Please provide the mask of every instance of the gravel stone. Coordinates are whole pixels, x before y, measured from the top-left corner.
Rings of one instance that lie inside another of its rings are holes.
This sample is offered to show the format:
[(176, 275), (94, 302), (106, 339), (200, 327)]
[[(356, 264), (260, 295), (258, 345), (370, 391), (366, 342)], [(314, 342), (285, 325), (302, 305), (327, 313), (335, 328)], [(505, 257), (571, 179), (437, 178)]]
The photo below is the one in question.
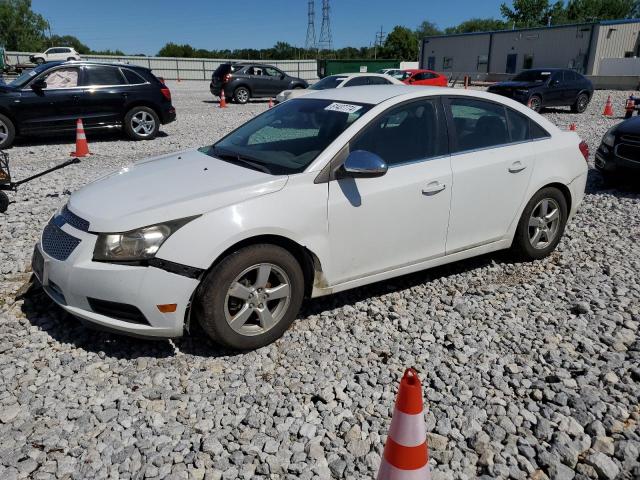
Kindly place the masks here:
[[(19, 187), (6, 214), (0, 216), (0, 479), (96, 478), (283, 479), (375, 478), (389, 428), (399, 379), (406, 366), (416, 367), (424, 384), (433, 479), (640, 478), (640, 409), (640, 242), (640, 182), (626, 181), (610, 187), (594, 169), (592, 153), (585, 199), (555, 252), (545, 260), (518, 264), (501, 252), (306, 302), (297, 320), (281, 340), (257, 351), (239, 354), (217, 347), (192, 323), (192, 333), (175, 340), (147, 341), (91, 330), (53, 304), (39, 289), (25, 290), (33, 246), (50, 216), (68, 201), (69, 194), (101, 176), (148, 157), (211, 144), (237, 126), (268, 108), (265, 100), (219, 110), (205, 82), (170, 83), (178, 118), (155, 141), (133, 142), (118, 133), (88, 134), (92, 155), (78, 164)], [(618, 113), (628, 92), (597, 91), (585, 114), (573, 114), (562, 108), (549, 109), (542, 114), (564, 130), (572, 122), (594, 153), (607, 129), (621, 120), (601, 117), (602, 106), (609, 94)], [(21, 138), (9, 152), (16, 180), (68, 158), (74, 135), (52, 139)]]

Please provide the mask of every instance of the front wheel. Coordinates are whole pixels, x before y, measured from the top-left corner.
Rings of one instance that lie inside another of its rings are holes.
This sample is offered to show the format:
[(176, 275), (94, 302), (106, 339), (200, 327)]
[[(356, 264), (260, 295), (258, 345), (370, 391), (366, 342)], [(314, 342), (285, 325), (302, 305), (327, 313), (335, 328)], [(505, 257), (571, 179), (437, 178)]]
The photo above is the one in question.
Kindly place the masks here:
[(243, 248), (229, 255), (211, 270), (204, 279), (194, 303), (194, 313), (205, 332), (217, 343), (237, 350), (252, 350), (269, 344), (281, 337), (294, 320), (300, 308), (304, 293), (304, 276), (300, 265), (294, 256), (286, 250), (278, 246), (266, 244), (259, 244)]
[(543, 107), (542, 99), (539, 95), (534, 95), (529, 99), (528, 106), (533, 110), (536, 112), (540, 112), (541, 111)]
[(5, 149), (10, 147), (13, 143), (15, 136), (15, 127), (12, 121), (4, 115), (0, 114), (0, 149)]
[(577, 97), (575, 102), (574, 103), (571, 107), (572, 112), (577, 113), (583, 113), (587, 109), (589, 102), (589, 97), (587, 94), (583, 93)]
[(39, 57), (35, 59), (35, 63), (38, 65), (41, 65), (45, 63), (45, 60), (44, 59)]
[(534, 260), (546, 257), (555, 249), (560, 240), (565, 228), (568, 214), (567, 203), (565, 197), (557, 188), (547, 187), (537, 192), (528, 203), (523, 212), (517, 228), (512, 247), (517, 256), (525, 260)]
[(158, 117), (154, 110), (148, 107), (138, 106), (129, 110), (125, 116), (124, 123), (124, 127), (127, 134), (132, 140), (150, 140), (156, 137), (159, 131), (160, 126), (160, 122)]
[(245, 104), (249, 101), (250, 97), (250, 93), (248, 89), (245, 87), (238, 87), (234, 92), (234, 98), (237, 103), (241, 104)]

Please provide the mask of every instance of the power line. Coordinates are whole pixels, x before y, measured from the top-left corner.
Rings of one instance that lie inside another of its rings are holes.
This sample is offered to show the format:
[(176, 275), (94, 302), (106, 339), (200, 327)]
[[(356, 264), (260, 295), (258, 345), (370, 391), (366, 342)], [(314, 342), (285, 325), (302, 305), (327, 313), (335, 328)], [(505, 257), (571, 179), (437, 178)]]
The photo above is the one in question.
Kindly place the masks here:
[(333, 43), (330, 22), (330, 0), (323, 0), (322, 5), (322, 10), (323, 16), (320, 37), (318, 44), (318, 48), (321, 50), (333, 50)]
[(308, 20), (307, 33), (305, 47), (308, 50), (312, 50), (316, 48), (315, 20), (315, 0), (308, 0)]
[(383, 26), (380, 26), (380, 31), (376, 32), (374, 44), (374, 59), (377, 58), (377, 52), (378, 48), (382, 48), (386, 36), (386, 32), (383, 31)]

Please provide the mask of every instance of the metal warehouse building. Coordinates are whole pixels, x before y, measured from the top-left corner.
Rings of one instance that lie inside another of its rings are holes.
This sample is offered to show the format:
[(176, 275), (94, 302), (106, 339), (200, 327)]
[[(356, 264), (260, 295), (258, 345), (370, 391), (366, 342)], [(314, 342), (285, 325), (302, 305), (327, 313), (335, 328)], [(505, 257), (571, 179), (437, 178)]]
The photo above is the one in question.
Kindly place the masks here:
[(638, 57), (640, 52), (639, 36), (640, 30), (640, 19), (632, 19), (525, 29), (446, 35), (425, 37), (422, 42), (420, 56), (420, 67), (443, 72), (476, 73), (497, 73), (512, 74), (528, 68), (571, 68), (588, 75), (600, 75), (603, 60)]

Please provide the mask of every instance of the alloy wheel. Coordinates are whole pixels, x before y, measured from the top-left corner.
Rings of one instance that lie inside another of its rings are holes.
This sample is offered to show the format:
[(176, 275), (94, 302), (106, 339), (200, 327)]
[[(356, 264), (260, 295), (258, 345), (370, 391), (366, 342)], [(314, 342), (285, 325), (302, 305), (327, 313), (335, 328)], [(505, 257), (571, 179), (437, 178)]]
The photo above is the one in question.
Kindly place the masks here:
[(247, 90), (245, 89), (239, 89), (235, 94), (237, 100), (241, 103), (246, 103), (249, 99), (249, 94)]
[(530, 99), (529, 104), (530, 108), (535, 111), (539, 112), (541, 108), (541, 100), (539, 97), (535, 96)]
[(549, 198), (545, 198), (538, 203), (532, 211), (528, 226), (529, 240), (532, 247), (539, 250), (547, 248), (555, 239), (558, 234), (560, 223), (560, 218), (561, 212), (560, 207), (556, 200)]
[(578, 111), (581, 112), (585, 111), (588, 105), (588, 97), (585, 95), (581, 95), (578, 100)]
[(225, 299), (224, 310), (226, 321), (233, 330), (242, 335), (250, 336), (263, 334), (279, 323), (285, 315), (291, 301), (291, 284), (288, 276), (279, 266), (269, 263), (262, 263), (251, 266), (238, 275), (230, 285)]
[(9, 130), (7, 125), (1, 120), (0, 121), (0, 144), (1, 144), (6, 140), (9, 135)]
[(145, 111), (140, 111), (132, 116), (131, 121), (131, 127), (134, 132), (141, 137), (146, 137), (151, 135), (155, 129), (156, 124), (154, 119), (152, 115)]

